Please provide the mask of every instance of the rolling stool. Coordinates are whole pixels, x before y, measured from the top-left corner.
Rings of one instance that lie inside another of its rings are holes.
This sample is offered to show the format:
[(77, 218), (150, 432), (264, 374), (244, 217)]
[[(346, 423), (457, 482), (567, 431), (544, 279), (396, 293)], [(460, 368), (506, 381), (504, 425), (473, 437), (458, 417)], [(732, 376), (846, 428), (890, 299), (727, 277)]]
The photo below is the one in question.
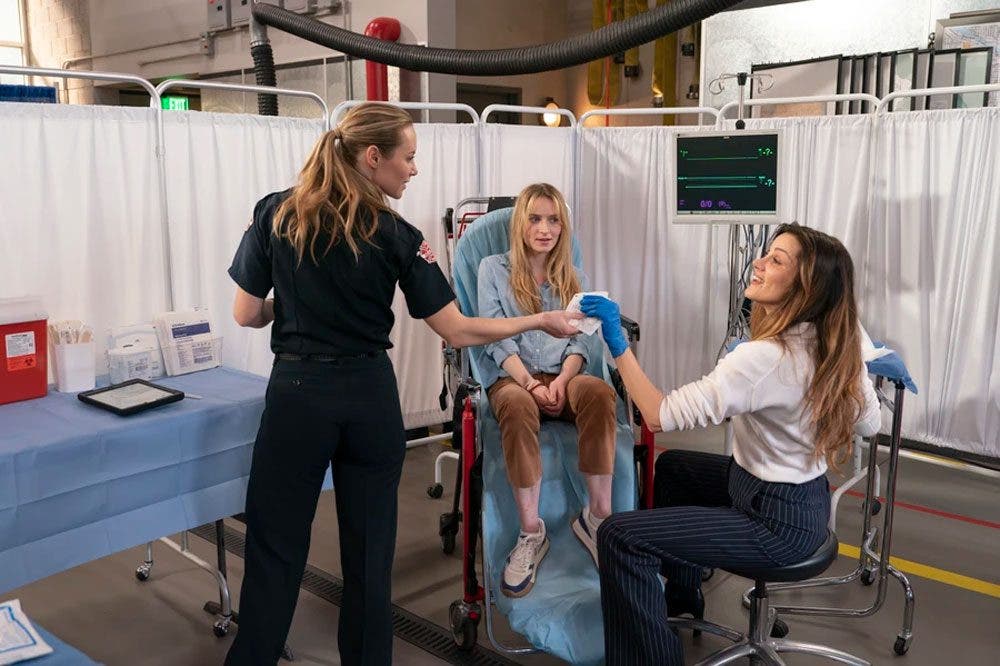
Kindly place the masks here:
[(755, 580), (755, 584), (750, 597), (751, 601), (748, 632), (742, 634), (723, 626), (708, 622), (683, 618), (667, 618), (670, 626), (706, 631), (732, 640), (736, 644), (718, 652), (699, 662), (697, 666), (717, 666), (748, 657), (766, 665), (785, 666), (778, 653), (789, 652), (812, 654), (855, 666), (871, 666), (869, 662), (839, 650), (825, 646), (771, 637), (771, 631), (776, 612), (768, 607), (767, 583), (805, 580), (823, 573), (836, 558), (838, 553), (838, 541), (834, 532), (828, 531), (827, 540), (806, 560), (788, 566), (747, 570), (722, 567), (735, 575)]

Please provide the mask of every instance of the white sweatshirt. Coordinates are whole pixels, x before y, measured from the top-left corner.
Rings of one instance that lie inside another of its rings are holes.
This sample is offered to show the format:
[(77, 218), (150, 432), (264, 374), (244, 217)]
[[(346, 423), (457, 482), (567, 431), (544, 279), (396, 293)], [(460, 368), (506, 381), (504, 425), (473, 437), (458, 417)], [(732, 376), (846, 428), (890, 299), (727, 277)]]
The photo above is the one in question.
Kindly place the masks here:
[[(732, 416), (733, 428), (733, 455), (739, 465), (760, 479), (772, 482), (801, 483), (811, 480), (826, 472), (827, 467), (824, 457), (815, 455), (812, 427), (803, 399), (814, 374), (814, 364), (809, 351), (814, 343), (815, 327), (805, 322), (786, 331), (787, 351), (776, 341), (752, 341), (741, 344), (721, 360), (711, 373), (699, 380), (680, 387), (664, 397), (659, 410), (662, 431), (683, 430), (719, 423)], [(877, 433), (882, 422), (879, 404), (871, 379), (863, 370), (859, 377), (865, 404), (854, 432), (867, 437)]]

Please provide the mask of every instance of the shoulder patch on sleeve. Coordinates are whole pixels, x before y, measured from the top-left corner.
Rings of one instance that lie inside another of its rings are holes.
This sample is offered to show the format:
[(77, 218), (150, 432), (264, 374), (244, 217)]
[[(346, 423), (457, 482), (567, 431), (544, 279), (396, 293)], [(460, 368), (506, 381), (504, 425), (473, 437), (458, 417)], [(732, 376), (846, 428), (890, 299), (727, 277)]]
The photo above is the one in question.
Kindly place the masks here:
[(426, 240), (424, 240), (420, 245), (416, 255), (423, 259), (428, 263), (436, 263), (436, 255)]

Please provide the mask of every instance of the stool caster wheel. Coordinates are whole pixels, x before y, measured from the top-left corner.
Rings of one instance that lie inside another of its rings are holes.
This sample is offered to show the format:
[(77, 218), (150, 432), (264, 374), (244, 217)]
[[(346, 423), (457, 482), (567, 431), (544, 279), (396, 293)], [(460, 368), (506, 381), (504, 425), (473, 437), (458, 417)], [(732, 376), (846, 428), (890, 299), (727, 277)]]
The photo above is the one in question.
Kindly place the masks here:
[(477, 639), (477, 627), (480, 616), (479, 606), (475, 603), (470, 604), (458, 599), (449, 606), (449, 617), (454, 641), (459, 649), (463, 651), (471, 651), (475, 646)]
[(874, 570), (864, 569), (861, 574), (860, 578), (862, 583), (866, 586), (870, 586), (875, 582), (876, 578), (876, 574)]
[(714, 568), (707, 567), (703, 567), (701, 571), (701, 576), (702, 582), (710, 580), (714, 574), (715, 570)]
[(894, 652), (898, 655), (902, 656), (907, 652), (910, 646), (911, 640), (912, 642), (912, 637), (904, 639), (902, 636), (897, 636), (894, 646)]
[(426, 492), (429, 497), (433, 499), (440, 499), (443, 495), (443, 484), (435, 484), (428, 487)]
[(231, 618), (221, 618), (215, 622), (213, 626), (213, 633), (220, 638), (225, 637), (228, 633), (231, 622)]
[(152, 563), (143, 563), (136, 568), (135, 575), (138, 580), (143, 582), (149, 579), (152, 567)]
[(786, 622), (776, 617), (770, 633), (771, 638), (783, 638), (787, 636), (789, 632), (789, 628)]

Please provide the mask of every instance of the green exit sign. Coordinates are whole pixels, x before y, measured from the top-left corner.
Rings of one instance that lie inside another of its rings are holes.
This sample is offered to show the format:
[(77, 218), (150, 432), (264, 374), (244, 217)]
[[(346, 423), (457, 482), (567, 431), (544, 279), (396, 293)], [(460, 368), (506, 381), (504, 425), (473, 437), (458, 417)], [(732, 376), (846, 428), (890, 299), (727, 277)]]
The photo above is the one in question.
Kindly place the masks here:
[(161, 98), (162, 109), (170, 110), (189, 110), (189, 98), (182, 96), (166, 96)]

